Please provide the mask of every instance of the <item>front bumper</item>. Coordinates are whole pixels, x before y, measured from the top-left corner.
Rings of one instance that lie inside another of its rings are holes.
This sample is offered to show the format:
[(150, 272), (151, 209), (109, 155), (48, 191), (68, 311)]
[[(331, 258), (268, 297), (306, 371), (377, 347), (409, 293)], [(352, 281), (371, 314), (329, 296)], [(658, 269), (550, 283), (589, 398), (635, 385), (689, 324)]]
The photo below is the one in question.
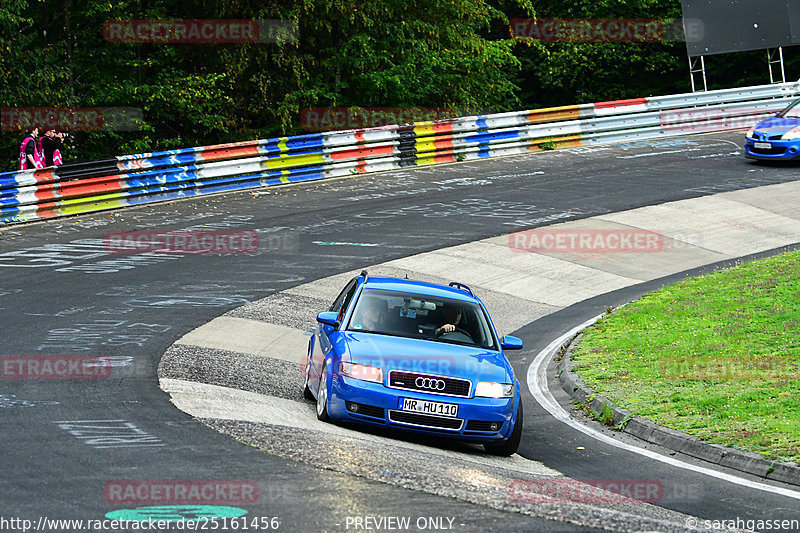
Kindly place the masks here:
[[(511, 398), (469, 398), (421, 393), (416, 391), (390, 388), (381, 384), (343, 377), (337, 374), (334, 378), (328, 403), (329, 415), (336, 421), (384, 427), (397, 430), (474, 442), (498, 443), (508, 439), (513, 430), (519, 398), (519, 391)], [(408, 417), (409, 412), (398, 409), (402, 398), (407, 398), (454, 404), (458, 404), (458, 416), (454, 419), (446, 417), (437, 417), (444, 420), (431, 420), (424, 417), (432, 416)], [(351, 411), (353, 403), (363, 406), (370, 406), (366, 414)], [(462, 421), (457, 427), (430, 427), (431, 422), (455, 426), (454, 420)], [(495, 430), (490, 429), (491, 423), (497, 423), (499, 428)]]
[[(778, 160), (788, 161), (800, 158), (800, 139), (786, 140), (758, 141), (750, 138), (746, 138), (745, 149), (745, 157), (758, 160)], [(769, 144), (771, 148), (755, 148), (755, 142)]]

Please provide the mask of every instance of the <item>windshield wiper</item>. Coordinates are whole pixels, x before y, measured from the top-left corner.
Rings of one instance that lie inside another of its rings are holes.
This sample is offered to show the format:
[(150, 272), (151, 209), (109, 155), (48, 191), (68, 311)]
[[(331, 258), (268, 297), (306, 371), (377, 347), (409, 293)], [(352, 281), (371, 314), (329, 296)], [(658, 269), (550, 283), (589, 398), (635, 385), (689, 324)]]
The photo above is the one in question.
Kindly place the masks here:
[(351, 332), (362, 333), (384, 334), (392, 335), (391, 334), (391, 333), (383, 331), (378, 330), (360, 329), (349, 329), (347, 330)]
[(481, 347), (473, 342), (453, 340), (454, 339), (443, 339), (440, 337), (433, 339), (437, 342), (440, 342), (450, 344), (460, 345), (464, 346)]

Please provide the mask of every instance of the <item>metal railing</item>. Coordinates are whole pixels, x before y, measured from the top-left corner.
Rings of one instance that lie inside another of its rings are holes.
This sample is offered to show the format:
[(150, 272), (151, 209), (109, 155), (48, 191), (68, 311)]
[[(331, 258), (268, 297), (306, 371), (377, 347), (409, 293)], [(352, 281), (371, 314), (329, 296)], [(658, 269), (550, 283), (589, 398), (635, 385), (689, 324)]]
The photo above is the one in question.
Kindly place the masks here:
[(122, 156), (107, 160), (73, 163), (45, 169), (0, 173), (0, 226), (213, 193), (442, 163), (526, 153), (537, 150), (569, 146), (579, 146), (747, 128), (789, 104), (800, 89), (798, 83), (779, 84), (559, 107), (364, 129), (332, 132)]

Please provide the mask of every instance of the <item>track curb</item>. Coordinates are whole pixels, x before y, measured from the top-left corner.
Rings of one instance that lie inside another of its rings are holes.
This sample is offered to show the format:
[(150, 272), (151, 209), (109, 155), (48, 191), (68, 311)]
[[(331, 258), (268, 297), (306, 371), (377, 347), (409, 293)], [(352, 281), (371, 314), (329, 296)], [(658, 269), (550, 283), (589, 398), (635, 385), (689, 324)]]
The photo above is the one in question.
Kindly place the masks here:
[(661, 426), (641, 417), (634, 416), (632, 412), (615, 404), (586, 385), (574, 370), (571, 355), (575, 343), (580, 339), (583, 332), (579, 332), (557, 351), (557, 375), (562, 388), (575, 401), (588, 406), (590, 411), (600, 416), (610, 410), (613, 415), (613, 426), (615, 430), (624, 432), (647, 442), (714, 464), (758, 476), (761, 478), (800, 486), (800, 466), (790, 462), (779, 462), (768, 460), (755, 453), (719, 445), (706, 443), (693, 436), (676, 430)]

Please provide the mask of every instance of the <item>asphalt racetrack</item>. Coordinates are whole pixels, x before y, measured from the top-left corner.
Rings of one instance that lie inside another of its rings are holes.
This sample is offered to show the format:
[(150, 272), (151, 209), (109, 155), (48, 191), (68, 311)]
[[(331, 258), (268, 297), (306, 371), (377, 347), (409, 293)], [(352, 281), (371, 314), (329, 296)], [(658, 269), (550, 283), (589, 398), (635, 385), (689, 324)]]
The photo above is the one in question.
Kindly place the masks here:
[[(707, 195), (797, 181), (798, 167), (754, 164), (741, 156), (741, 132), (555, 151), (220, 195), (0, 229), (0, 356), (12, 359), (102, 357), (112, 362), (110, 376), (98, 371), (97, 379), (19, 379), (5, 372), (0, 380), (0, 427), (4, 444), (0, 460), (0, 531), (21, 531), (21, 520), (100, 520), (143, 505), (121, 503), (112, 491), (126, 482), (237, 480), (257, 489), (258, 498), (233, 506), (281, 531), (374, 531), (404, 530), (505, 531), (680, 530), (703, 522), (685, 522), (684, 515), (709, 520), (800, 520), (800, 502), (791, 495), (792, 487), (771, 483), (784, 493), (753, 488), (764, 481), (729, 472), (748, 481), (742, 485), (648, 458), (593, 439), (553, 418), (525, 391), (526, 422), (519, 457), (484, 468), (481, 455), (433, 442), (399, 442), (413, 450), (414, 472), (430, 468), (431, 484), (421, 488), (378, 450), (394, 445), (385, 435), (369, 435), (373, 447), (348, 446), (347, 436), (334, 443), (312, 432), (276, 435), (292, 448), (266, 453), (248, 445), (243, 428), (211, 428), (177, 409), (159, 386), (157, 368), (163, 354), (185, 335), (225, 313), (276, 294), (336, 274), (515, 231)], [(646, 508), (612, 505), (614, 513), (605, 514), (600, 504), (519, 505), (510, 496), (504, 501), (459, 493), (459, 476), (471, 483), (484, 474), (488, 494), (506, 491), (523, 461), (527, 473), (544, 480), (559, 473), (576, 480), (655, 480), (675, 490)], [(256, 254), (119, 254), (108, 248), (112, 232), (187, 230), (257, 232), (259, 245)], [(656, 279), (562, 308), (512, 332), (524, 338), (526, 350), (509, 355), (522, 383), (534, 355), (568, 329), (610, 306), (624, 303), (665, 283)], [(553, 385), (555, 400), (569, 408), (566, 396)], [(328, 467), (318, 458), (336, 456), (339, 467)], [(93, 530), (74, 525), (39, 530)], [(458, 279), (458, 264), (453, 264), (452, 277)]]

